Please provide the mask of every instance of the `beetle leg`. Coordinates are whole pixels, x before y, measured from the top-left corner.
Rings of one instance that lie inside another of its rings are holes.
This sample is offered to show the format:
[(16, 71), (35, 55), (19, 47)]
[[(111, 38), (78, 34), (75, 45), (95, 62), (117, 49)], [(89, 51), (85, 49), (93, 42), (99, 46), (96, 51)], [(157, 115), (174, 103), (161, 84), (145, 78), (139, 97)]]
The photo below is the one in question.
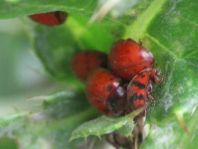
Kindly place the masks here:
[(157, 69), (153, 69), (151, 75), (151, 79), (152, 79), (154, 83), (159, 84), (164, 80), (161, 74), (161, 71)]

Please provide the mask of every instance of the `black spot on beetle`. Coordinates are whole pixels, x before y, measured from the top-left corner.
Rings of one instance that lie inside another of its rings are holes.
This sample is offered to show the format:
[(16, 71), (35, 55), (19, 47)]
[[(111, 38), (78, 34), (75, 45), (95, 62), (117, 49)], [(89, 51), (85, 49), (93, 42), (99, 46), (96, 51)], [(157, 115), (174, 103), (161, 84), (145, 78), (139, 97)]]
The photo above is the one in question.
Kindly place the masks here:
[(145, 97), (141, 94), (136, 98), (139, 99), (145, 99)]
[(55, 11), (54, 14), (56, 18), (59, 23), (63, 23), (63, 22), (66, 18), (67, 17), (67, 13), (60, 11)]
[(129, 98), (129, 102), (131, 102), (137, 99), (138, 99), (138, 97), (136, 93), (135, 93)]
[(141, 89), (145, 89), (146, 86), (143, 84), (137, 81), (134, 81), (133, 84), (134, 85), (140, 88)]
[(139, 95), (136, 94), (138, 93), (134, 93), (129, 99), (130, 104), (131, 103), (135, 100), (145, 100), (145, 96), (141, 94)]

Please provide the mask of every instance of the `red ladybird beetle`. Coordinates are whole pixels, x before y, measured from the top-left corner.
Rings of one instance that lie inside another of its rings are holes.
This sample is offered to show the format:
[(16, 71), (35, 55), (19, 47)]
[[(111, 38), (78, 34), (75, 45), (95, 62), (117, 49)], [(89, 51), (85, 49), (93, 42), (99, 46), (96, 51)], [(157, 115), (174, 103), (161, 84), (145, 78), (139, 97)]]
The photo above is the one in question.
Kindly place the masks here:
[(140, 44), (131, 39), (126, 39), (128, 40), (121, 40), (116, 43), (115, 44), (112, 48), (111, 50), (108, 58), (109, 62), (109, 66), (114, 73), (119, 76), (123, 78), (123, 79), (130, 80), (138, 73), (143, 70), (147, 68), (153, 68), (154, 58), (151, 52), (142, 46), (142, 44)]
[(124, 110), (125, 101), (126, 97), (125, 91), (121, 85), (121, 81), (118, 77), (114, 76), (111, 72), (105, 69), (99, 68), (96, 70), (89, 76), (87, 84), (87, 95), (88, 99), (93, 106), (94, 106), (100, 111), (104, 114), (108, 116), (119, 116), (123, 114)]
[(104, 53), (97, 51), (83, 51), (85, 52), (80, 52), (73, 56), (72, 63), (71, 62), (72, 69), (75, 75), (82, 81), (86, 81), (87, 79), (87, 78), (91, 72), (100, 67), (106, 67), (107, 59), (107, 55)]
[(50, 12), (35, 14), (29, 16), (31, 19), (38, 23), (49, 26), (56, 26), (61, 24), (65, 22), (63, 21), (65, 21), (67, 17), (67, 13), (62, 11), (53, 11), (55, 12)]
[(151, 68), (150, 68), (143, 70), (143, 71), (136, 75), (134, 77), (129, 83), (127, 89), (127, 99), (129, 110), (130, 111), (132, 111), (139, 108), (144, 107), (146, 108), (148, 103), (150, 99), (153, 99), (152, 95), (151, 97), (152, 87), (152, 83), (159, 83), (163, 80), (162, 79), (160, 76), (160, 72), (158, 70)]

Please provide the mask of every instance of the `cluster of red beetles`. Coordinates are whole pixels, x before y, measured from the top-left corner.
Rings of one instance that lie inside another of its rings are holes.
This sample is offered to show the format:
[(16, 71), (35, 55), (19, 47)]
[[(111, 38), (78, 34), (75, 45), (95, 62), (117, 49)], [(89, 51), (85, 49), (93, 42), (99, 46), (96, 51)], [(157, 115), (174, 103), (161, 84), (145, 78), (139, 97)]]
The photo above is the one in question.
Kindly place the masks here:
[[(73, 57), (72, 62), (72, 68), (76, 76), (82, 81), (86, 83), (86, 89), (87, 97), (91, 104), (104, 114), (108, 116), (119, 116), (124, 115), (132, 111), (142, 107), (146, 109), (152, 98), (151, 94), (152, 90), (152, 83), (160, 83), (162, 79), (161, 80), (160, 73), (154, 67), (154, 58), (151, 52), (144, 47), (143, 47), (142, 43), (139, 43), (131, 39), (121, 40), (115, 43), (111, 49), (108, 55), (104, 53), (96, 51), (87, 51), (78, 53)], [(63, 23), (67, 17), (67, 13), (60, 11), (54, 11), (56, 12), (51, 12), (31, 15), (30, 18), (35, 21), (42, 24), (49, 26), (54, 26), (59, 25)]]
[(142, 107), (146, 108), (152, 98), (151, 94), (152, 90), (152, 83), (158, 83), (161, 81), (160, 77), (160, 73), (153, 67), (154, 63), (154, 57), (150, 51), (143, 47), (141, 43), (138, 43), (131, 39), (126, 40), (121, 40), (115, 43), (111, 49), (109, 54), (107, 54), (95, 51), (89, 51), (78, 53), (75, 55), (72, 61), (72, 67), (75, 73), (78, 78), (86, 83), (86, 89), (87, 97), (91, 104), (97, 108), (101, 112), (108, 116), (117, 116), (124, 115), (132, 111)]

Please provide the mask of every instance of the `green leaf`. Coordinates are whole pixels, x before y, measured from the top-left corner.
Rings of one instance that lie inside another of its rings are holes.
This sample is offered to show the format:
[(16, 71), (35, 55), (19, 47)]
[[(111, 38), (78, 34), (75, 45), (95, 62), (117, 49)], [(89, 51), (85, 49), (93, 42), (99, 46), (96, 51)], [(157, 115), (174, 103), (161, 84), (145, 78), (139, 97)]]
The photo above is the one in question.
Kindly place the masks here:
[(88, 15), (91, 15), (91, 13), (96, 4), (96, 1), (92, 0), (81, 1), (75, 0), (41, 0), (43, 1), (37, 0), (32, 1), (22, 0), (4, 0), (0, 2), (0, 18), (9, 18), (13, 17), (22, 16), (28, 15), (40, 12), (46, 12), (58, 10), (64, 10), (70, 13), (77, 13), (79, 14), (84, 13)]
[[(170, 0), (172, 1), (167, 1), (160, 11), (152, 20), (144, 33), (144, 43), (150, 48), (156, 59), (156, 67), (161, 69), (164, 80), (163, 84), (154, 87), (154, 92), (153, 94), (156, 100), (155, 105), (150, 107), (148, 115), (148, 122), (151, 126), (149, 135), (141, 148), (177, 148), (179, 143), (184, 141), (183, 136), (187, 135), (184, 129), (186, 129), (183, 125), (187, 127), (194, 123), (194, 118), (190, 114), (197, 108), (198, 104), (197, 100), (198, 94), (198, 87), (197, 89), (198, 80), (197, 76), (198, 72), (198, 56), (196, 40), (198, 38), (197, 21), (198, 17), (196, 12), (195, 1), (186, 0), (176, 1)], [(192, 140), (197, 135), (197, 131), (189, 133), (187, 141)], [(180, 148), (189, 148), (183, 144)], [(178, 115), (182, 115), (183, 119), (178, 118)], [(188, 115), (188, 120), (185, 119), (185, 115)], [(195, 144), (191, 144), (193, 147)]]
[(26, 113), (19, 113), (12, 115), (9, 117), (5, 117), (0, 119), (0, 130), (1, 134), (4, 130), (3, 130), (5, 127), (9, 127), (9, 124), (15, 123), (19, 121), (23, 121), (25, 116), (28, 114)]
[[(43, 101), (43, 111), (47, 116), (48, 118), (59, 119), (69, 116), (70, 116), (90, 108), (89, 106), (90, 106), (84, 94), (85, 93), (75, 93), (75, 94), (70, 91), (63, 91), (61, 92), (55, 93), (51, 95), (46, 96), (42, 97), (44, 96), (38, 97), (41, 98)], [(94, 113), (93, 114), (94, 116)]]
[[(89, 136), (93, 135), (99, 137), (103, 136), (102, 135), (111, 133), (115, 131), (121, 131), (123, 135), (124, 134), (130, 136), (134, 126), (133, 119), (136, 116), (143, 110), (141, 109), (136, 111), (135, 111), (128, 115), (122, 117), (116, 118), (112, 118), (104, 116), (102, 116), (98, 118), (85, 123), (81, 125), (73, 131), (71, 136), (70, 140), (73, 140), (79, 138), (86, 138)], [(126, 131), (127, 129), (127, 133)]]
[(110, 48), (115, 40), (119, 38), (112, 33), (115, 32), (119, 35), (123, 32), (122, 28), (120, 28), (121, 26), (117, 23), (113, 24), (110, 22), (106, 20), (105, 20), (102, 22), (96, 22), (92, 24), (88, 23), (90, 18), (86, 16), (82, 17), (81, 15), (71, 15), (68, 19), (66, 25), (67, 28), (71, 31), (73, 35), (76, 40), (76, 42), (80, 44), (80, 50), (86, 50), (88, 49), (93, 50), (97, 50), (102, 51), (106, 53)]
[[(189, 149), (193, 149), (197, 147), (198, 129), (196, 125), (197, 125), (198, 119), (198, 111), (196, 110), (195, 112), (191, 114), (187, 114), (183, 117), (184, 119), (183, 124), (178, 122), (173, 119), (170, 121), (163, 120), (163, 121), (156, 123), (158, 124), (151, 125), (149, 136), (146, 139), (144, 143), (141, 147), (142, 148), (150, 149), (151, 148), (161, 148), (165, 149), (174, 148)], [(185, 125), (186, 128), (182, 127)]]
[(79, 48), (72, 37), (71, 32), (63, 26), (51, 28), (38, 25), (35, 29), (34, 42), (35, 47), (35, 51), (41, 60), (45, 67), (47, 71), (48, 72), (55, 78), (59, 79), (63, 79), (67, 78), (67, 79), (72, 81), (72, 76), (73, 76), (71, 68), (69, 67), (71, 58), (74, 54)]
[(17, 149), (18, 147), (18, 145), (15, 139), (11, 139), (7, 137), (3, 137), (5, 138), (0, 138), (0, 148), (4, 149), (2, 148), (13, 149)]
[(153, 21), (147, 33), (146, 37), (149, 42), (152, 51), (156, 56), (156, 61), (157, 65), (161, 68), (165, 79), (162, 88), (156, 89), (156, 94), (158, 102), (155, 109), (152, 113), (152, 117), (154, 117), (158, 119), (167, 118), (168, 114), (173, 117), (175, 116), (173, 112), (179, 107), (183, 109), (188, 109), (182, 112), (189, 113), (193, 110), (188, 107), (188, 103), (194, 102), (196, 107), (197, 105), (195, 100), (198, 95), (198, 90), (197, 85), (198, 81), (197, 74), (198, 70), (197, 68), (198, 58), (194, 56), (198, 54), (196, 51), (196, 47), (195, 40), (198, 36), (198, 32), (196, 26), (195, 26), (184, 19), (185, 15), (183, 11), (188, 6), (190, 10), (188, 15), (192, 15), (192, 20), (194, 20), (193, 14), (197, 11), (192, 5), (187, 6), (188, 2), (186, 1), (178, 1), (180, 2), (169, 1), (165, 6), (162, 12)]
[(45, 96), (35, 97), (31, 102), (38, 101), (42, 101), (44, 109), (37, 111), (31, 112), (17, 113), (0, 119), (0, 136), (8, 136), (12, 133), (11, 137), (16, 139), (20, 146), (31, 149), (43, 147), (46, 145), (49, 145), (56, 149), (64, 148), (62, 147), (66, 145), (69, 149), (73, 148), (77, 148), (77, 142), (68, 142), (69, 138), (73, 129), (83, 122), (91, 118), (96, 117), (97, 113), (95, 109), (88, 107), (86, 100), (85, 102), (82, 95), (81, 99), (81, 94), (77, 96), (77, 95), (67, 92), (61, 92), (49, 96)]

